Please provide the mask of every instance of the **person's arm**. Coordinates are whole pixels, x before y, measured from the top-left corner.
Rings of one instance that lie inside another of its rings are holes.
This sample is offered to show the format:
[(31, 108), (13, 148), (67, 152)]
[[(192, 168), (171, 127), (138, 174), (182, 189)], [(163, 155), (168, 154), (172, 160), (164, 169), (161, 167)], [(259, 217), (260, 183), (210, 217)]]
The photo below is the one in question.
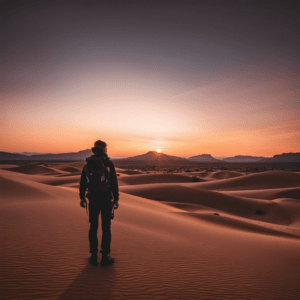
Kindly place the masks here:
[(114, 202), (118, 203), (119, 197), (119, 193), (118, 182), (116, 173), (115, 168), (113, 163), (111, 162), (110, 170), (111, 184), (111, 189), (113, 194), (114, 200)]
[(85, 198), (86, 186), (86, 172), (84, 167), (81, 174), (80, 184), (79, 195), (81, 200), (80, 205), (80, 206), (85, 207), (87, 202)]

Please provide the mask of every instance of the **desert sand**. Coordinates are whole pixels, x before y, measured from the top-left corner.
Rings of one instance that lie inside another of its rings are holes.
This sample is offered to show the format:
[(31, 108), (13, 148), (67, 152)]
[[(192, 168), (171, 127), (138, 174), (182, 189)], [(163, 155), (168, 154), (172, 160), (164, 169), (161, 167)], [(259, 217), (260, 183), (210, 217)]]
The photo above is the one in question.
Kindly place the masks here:
[[(120, 207), (115, 212), (115, 218), (112, 222), (112, 255), (115, 259), (115, 264), (105, 267), (95, 267), (89, 264), (87, 259), (89, 255), (88, 236), (89, 223), (86, 211), (79, 206), (78, 189), (81, 169), (85, 162), (57, 163), (24, 165), (2, 165), (0, 169), (1, 195), (0, 205), (1, 259), (0, 279), (1, 299), (265, 299), (300, 299), (300, 173), (284, 171), (270, 171), (251, 174), (227, 171), (170, 174), (160, 173), (147, 174), (141, 171), (117, 169), (120, 186)], [(193, 182), (193, 175), (201, 178), (203, 182)]]

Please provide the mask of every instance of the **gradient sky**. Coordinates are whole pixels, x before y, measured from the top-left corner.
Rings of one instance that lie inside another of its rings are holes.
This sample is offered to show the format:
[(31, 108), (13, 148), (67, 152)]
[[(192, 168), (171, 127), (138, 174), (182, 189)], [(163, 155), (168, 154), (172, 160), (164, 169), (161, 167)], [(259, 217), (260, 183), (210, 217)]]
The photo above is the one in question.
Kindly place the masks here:
[(141, 1), (1, 1), (1, 34), (0, 81), (1, 112), (0, 151), (15, 152), (73, 152), (90, 148), (95, 140), (102, 139), (108, 143), (108, 152), (111, 157), (133, 156), (160, 148), (167, 154), (187, 157), (207, 153), (216, 157), (240, 155), (271, 156), (285, 152), (300, 152), (299, 90), (300, 82), (300, 1), (253, 0), (221, 1)]

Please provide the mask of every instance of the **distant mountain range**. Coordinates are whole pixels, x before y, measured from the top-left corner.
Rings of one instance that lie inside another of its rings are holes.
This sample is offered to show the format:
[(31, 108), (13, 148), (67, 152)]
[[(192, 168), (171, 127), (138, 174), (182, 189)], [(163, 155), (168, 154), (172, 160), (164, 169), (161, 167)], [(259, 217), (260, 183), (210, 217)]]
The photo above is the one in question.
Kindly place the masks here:
[(49, 154), (37, 154), (33, 155), (12, 153), (4, 152), (0, 152), (0, 160), (21, 160), (40, 161), (51, 161), (60, 160), (69, 161), (67, 160), (74, 161), (80, 161), (84, 160), (89, 156), (93, 154), (91, 150), (87, 149), (82, 151), (69, 153)]
[[(178, 157), (156, 152), (157, 151), (150, 151), (145, 154), (126, 158), (116, 159), (112, 160), (116, 162), (137, 162), (160, 163), (173, 163), (177, 162), (186, 163), (196, 162), (211, 163), (220, 163), (224, 162), (231, 163), (282, 163), (295, 162), (300, 163), (300, 153), (284, 153), (280, 155), (275, 155), (274, 157), (270, 158), (251, 156), (239, 156), (224, 158), (223, 160), (219, 160), (213, 157), (209, 154), (204, 154), (190, 157), (189, 159)], [(0, 152), (0, 161), (15, 161), (19, 160), (38, 161), (57, 161), (61, 160), (66, 161), (82, 161), (93, 154), (90, 148), (82, 151), (69, 153), (49, 154), (39, 154), (29, 155), (28, 153), (24, 154), (4, 152)]]

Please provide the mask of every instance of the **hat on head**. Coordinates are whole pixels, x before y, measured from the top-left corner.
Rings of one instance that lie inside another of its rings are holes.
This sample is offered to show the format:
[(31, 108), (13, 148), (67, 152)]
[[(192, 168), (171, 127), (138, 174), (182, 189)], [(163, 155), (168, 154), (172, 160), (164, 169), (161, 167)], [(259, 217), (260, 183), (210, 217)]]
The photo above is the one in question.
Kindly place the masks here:
[(103, 152), (103, 151), (107, 146), (108, 145), (104, 142), (100, 140), (97, 140), (94, 144), (94, 148), (93, 146), (91, 150), (94, 152), (92, 153), (96, 153)]

